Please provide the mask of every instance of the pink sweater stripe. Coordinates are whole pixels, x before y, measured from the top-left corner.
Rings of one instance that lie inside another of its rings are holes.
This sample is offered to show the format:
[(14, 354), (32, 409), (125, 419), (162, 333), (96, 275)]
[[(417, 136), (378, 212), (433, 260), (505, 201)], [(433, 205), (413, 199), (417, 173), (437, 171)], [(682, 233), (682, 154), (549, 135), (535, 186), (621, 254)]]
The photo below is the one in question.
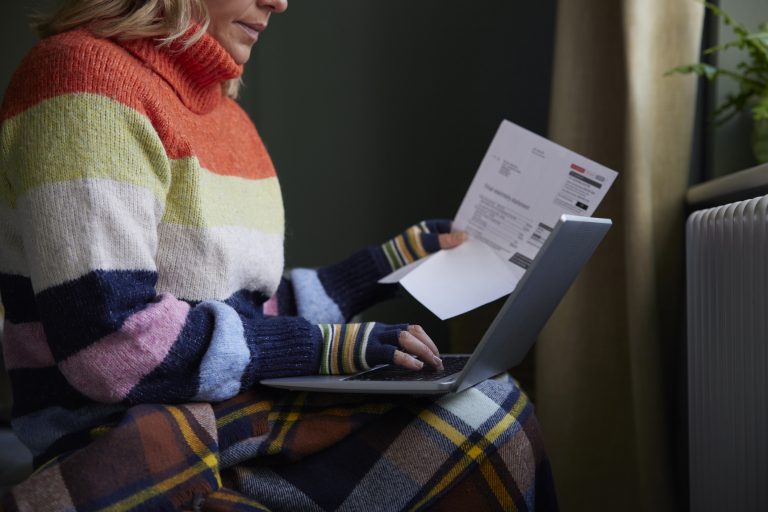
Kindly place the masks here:
[(96, 401), (106, 403), (117, 403), (124, 399), (141, 379), (162, 363), (183, 328), (190, 306), (168, 294), (162, 294), (159, 301), (150, 305), (127, 319), (120, 330), (103, 338), (59, 364), (60, 369), (70, 383), (83, 394)]
[(55, 366), (55, 360), (48, 345), (41, 321), (17, 324), (6, 320), (4, 324), (3, 355), (6, 369), (43, 368)]

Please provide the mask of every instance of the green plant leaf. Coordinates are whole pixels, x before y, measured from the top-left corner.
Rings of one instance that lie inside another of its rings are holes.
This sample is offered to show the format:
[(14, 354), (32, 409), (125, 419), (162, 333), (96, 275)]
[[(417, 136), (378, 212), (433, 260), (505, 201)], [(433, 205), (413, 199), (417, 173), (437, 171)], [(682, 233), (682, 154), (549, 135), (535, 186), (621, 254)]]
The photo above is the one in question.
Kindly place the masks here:
[(704, 63), (699, 63), (695, 64), (690, 64), (676, 67), (666, 72), (665, 75), (678, 74), (689, 74), (693, 73), (701, 76), (705, 76), (707, 79), (712, 80), (720, 74), (720, 70), (714, 66)]
[(703, 1), (705, 8), (722, 19), (724, 24), (730, 27), (735, 35), (734, 39), (705, 50), (703, 55), (710, 55), (727, 50), (739, 50), (743, 57), (734, 70), (724, 69), (705, 63), (699, 63), (680, 66), (667, 71), (666, 75), (679, 73), (684, 74), (695, 74), (706, 77), (710, 81), (720, 77), (727, 77), (738, 84), (738, 93), (728, 95), (712, 114), (716, 124), (723, 124), (740, 112), (749, 109), (755, 120), (768, 120), (768, 21), (760, 24), (757, 31), (752, 32), (743, 24), (737, 21), (721, 8), (711, 2)]
[(732, 48), (739, 48), (743, 47), (743, 42), (739, 39), (733, 40), (704, 50), (703, 55), (710, 55)]
[(760, 31), (761, 32), (754, 33), (750, 35), (750, 39), (753, 39), (761, 43), (763, 46), (768, 48), (768, 31), (764, 29), (766, 29), (765, 25), (762, 25)]
[(761, 81), (750, 77), (745, 74), (740, 74), (736, 72), (729, 70), (718, 68), (717, 76), (726, 76), (734, 80), (739, 83), (743, 87), (748, 87), (755, 90), (762, 90), (765, 84)]
[(768, 92), (762, 96), (761, 100), (751, 109), (753, 119), (756, 121), (764, 120), (768, 120)]

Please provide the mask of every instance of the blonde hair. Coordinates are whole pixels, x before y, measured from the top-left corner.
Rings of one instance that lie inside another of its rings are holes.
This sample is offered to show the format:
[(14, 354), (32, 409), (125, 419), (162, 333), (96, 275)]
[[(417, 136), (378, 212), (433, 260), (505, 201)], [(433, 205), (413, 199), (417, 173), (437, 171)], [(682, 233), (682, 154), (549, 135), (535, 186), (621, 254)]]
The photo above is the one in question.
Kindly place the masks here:
[[(155, 38), (159, 46), (167, 46), (185, 35), (194, 21), (201, 25), (201, 29), (184, 41), (185, 47), (191, 46), (205, 34), (210, 20), (203, 0), (64, 0), (63, 5), (51, 15), (38, 15), (33, 18), (32, 27), (42, 38), (85, 26), (97, 36), (122, 40), (149, 38)], [(241, 83), (239, 79), (226, 81), (222, 86), (225, 94), (236, 99)]]

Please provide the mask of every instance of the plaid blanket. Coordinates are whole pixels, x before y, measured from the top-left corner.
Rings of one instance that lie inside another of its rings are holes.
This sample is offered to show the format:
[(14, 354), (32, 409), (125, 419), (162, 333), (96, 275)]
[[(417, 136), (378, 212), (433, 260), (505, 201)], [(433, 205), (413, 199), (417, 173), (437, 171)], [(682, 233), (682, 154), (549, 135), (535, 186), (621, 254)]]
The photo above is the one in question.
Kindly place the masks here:
[(148, 405), (132, 407), (119, 423), (92, 430), (93, 441), (84, 448), (51, 461), (4, 497), (3, 510), (91, 510), (308, 511), (339, 510), (512, 510), (555, 510), (557, 506), (550, 468), (530, 401), (509, 378), (486, 381), (461, 393), (437, 398), (316, 394), (257, 389), (218, 404)]

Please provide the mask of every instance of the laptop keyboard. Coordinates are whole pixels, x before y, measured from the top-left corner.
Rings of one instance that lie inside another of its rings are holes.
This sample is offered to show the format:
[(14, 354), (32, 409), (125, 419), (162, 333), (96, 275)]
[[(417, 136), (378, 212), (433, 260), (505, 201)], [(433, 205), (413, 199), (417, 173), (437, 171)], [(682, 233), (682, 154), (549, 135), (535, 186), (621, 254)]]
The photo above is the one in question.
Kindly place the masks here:
[(435, 381), (461, 371), (469, 359), (469, 356), (452, 356), (443, 358), (443, 363), (444, 369), (440, 371), (434, 370), (432, 367), (425, 364), (421, 370), (416, 371), (407, 369), (393, 365), (382, 366), (366, 372), (349, 377), (343, 380), (356, 381)]

